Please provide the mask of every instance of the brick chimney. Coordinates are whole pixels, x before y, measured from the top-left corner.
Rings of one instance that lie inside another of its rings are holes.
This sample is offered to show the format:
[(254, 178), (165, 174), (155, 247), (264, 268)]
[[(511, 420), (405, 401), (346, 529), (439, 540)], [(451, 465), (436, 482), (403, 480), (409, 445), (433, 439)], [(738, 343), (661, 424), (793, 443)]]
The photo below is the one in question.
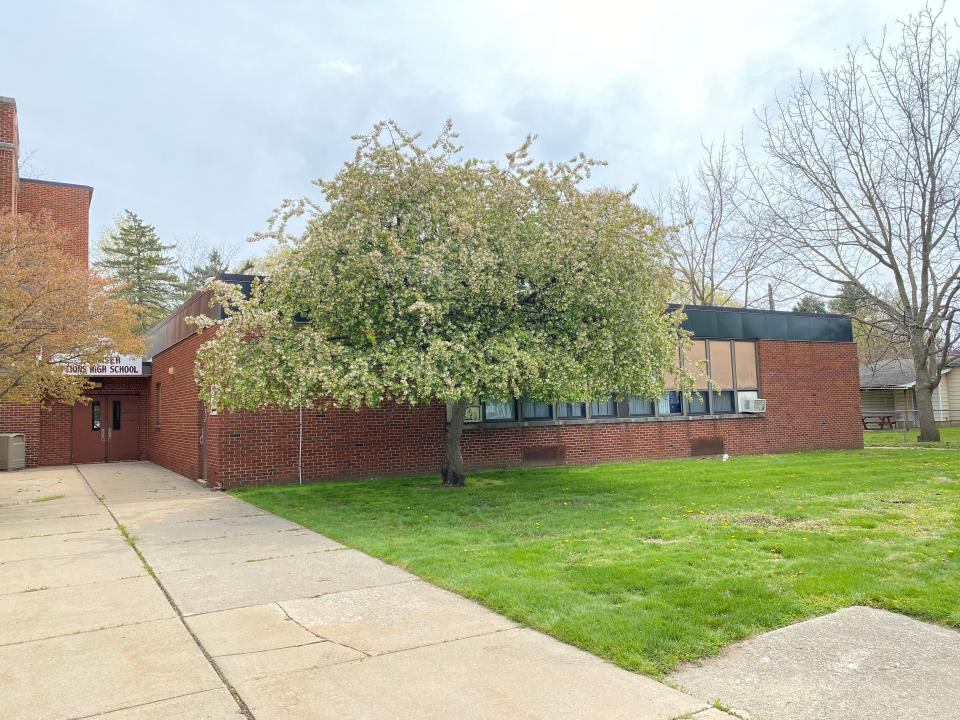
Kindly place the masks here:
[(0, 96), (0, 211), (8, 211), (17, 212), (17, 202), (19, 179), (18, 166), (19, 139), (18, 135), (16, 102), (13, 98)]

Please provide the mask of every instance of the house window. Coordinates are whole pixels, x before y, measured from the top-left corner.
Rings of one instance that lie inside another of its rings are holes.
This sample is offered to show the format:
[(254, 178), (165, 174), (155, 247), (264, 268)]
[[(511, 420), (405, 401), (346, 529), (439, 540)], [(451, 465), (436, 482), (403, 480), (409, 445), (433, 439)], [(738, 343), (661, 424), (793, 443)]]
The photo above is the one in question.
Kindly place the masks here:
[(92, 431), (99, 431), (101, 428), (101, 405), (99, 400), (95, 400), (91, 402), (91, 427)]
[(154, 407), (154, 413), (155, 415), (154, 420), (155, 426), (159, 427), (161, 424), (161, 383), (157, 383), (154, 387), (154, 394), (155, 398)]
[(484, 417), (484, 421), (512, 421), (516, 420), (516, 404), (513, 400), (503, 401), (497, 401), (485, 400), (483, 405)]
[(590, 413), (591, 417), (617, 417), (617, 411), (616, 402), (612, 395), (608, 398), (590, 401)]
[(521, 402), (521, 415), (524, 420), (547, 420), (552, 418), (553, 414), (553, 404), (524, 398)]
[(562, 401), (557, 404), (557, 412), (558, 418), (586, 418), (586, 410), (585, 403), (581, 402), (570, 402)]
[(628, 396), (628, 411), (630, 416), (646, 416), (653, 415), (655, 410), (653, 401), (649, 399), (633, 395)]

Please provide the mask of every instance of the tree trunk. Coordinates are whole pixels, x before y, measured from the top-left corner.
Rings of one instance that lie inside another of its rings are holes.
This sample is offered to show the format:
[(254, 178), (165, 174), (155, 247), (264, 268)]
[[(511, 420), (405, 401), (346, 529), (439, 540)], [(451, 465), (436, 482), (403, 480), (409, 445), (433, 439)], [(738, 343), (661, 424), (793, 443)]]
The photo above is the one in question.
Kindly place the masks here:
[(463, 457), (460, 444), (465, 420), (466, 411), (468, 404), (468, 400), (458, 400), (450, 405), (450, 417), (446, 427), (445, 446), (446, 457), (442, 473), (444, 487), (463, 487), (465, 483), (465, 477)]
[(925, 348), (918, 347), (918, 343), (911, 343), (914, 357), (916, 376), (915, 392), (920, 430), (919, 441), (928, 442), (940, 442), (939, 428), (936, 422), (933, 406), (933, 391), (934, 387), (930, 380), (929, 365), (930, 359)]
[(940, 442), (939, 428), (936, 422), (933, 406), (933, 388), (928, 381), (923, 383), (918, 380), (915, 391), (920, 429), (919, 441), (928, 442)]

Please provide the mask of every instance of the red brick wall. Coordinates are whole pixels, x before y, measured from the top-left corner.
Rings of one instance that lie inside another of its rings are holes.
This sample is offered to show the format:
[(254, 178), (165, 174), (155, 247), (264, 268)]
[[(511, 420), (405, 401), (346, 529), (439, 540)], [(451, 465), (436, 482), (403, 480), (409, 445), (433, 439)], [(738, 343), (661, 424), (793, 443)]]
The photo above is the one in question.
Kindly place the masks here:
[[(394, 405), (386, 405), (376, 409), (366, 408), (356, 411), (334, 408), (304, 408), (303, 413), (303, 476), (305, 481), (397, 475), (436, 471), (442, 465), (445, 408), (439, 404), (425, 409)], [(216, 453), (208, 453), (208, 480), (227, 488), (242, 485), (293, 482), (298, 478), (299, 413), (295, 410), (288, 412), (273, 411), (222, 413), (208, 422), (208, 436), (211, 446), (218, 445)]]
[[(57, 403), (46, 408), (40, 408), (37, 404), (17, 405), (10, 403), (0, 403), (0, 432), (27, 432), (27, 458), (29, 466), (70, 464), (72, 460), (72, 406)], [(147, 422), (148, 404), (148, 379), (137, 377), (123, 378), (93, 378), (102, 386), (88, 390), (85, 394), (89, 397), (101, 397), (111, 395), (138, 395), (140, 399), (140, 459), (146, 459), (149, 443), (149, 427)]]
[(84, 186), (54, 183), (21, 178), (18, 199), (18, 212), (22, 215), (27, 214), (36, 215), (47, 210), (56, 225), (67, 231), (68, 241), (64, 249), (67, 254), (78, 259), (84, 268), (88, 267), (89, 225), (89, 209), (93, 190)]
[[(198, 388), (194, 379), (194, 362), (196, 351), (207, 337), (194, 335), (153, 357), (146, 423), (149, 427), (150, 441), (146, 458), (191, 479), (197, 479), (200, 474), (199, 444), (200, 422)], [(160, 399), (161, 411), (160, 424), (157, 426), (157, 396), (156, 387), (161, 384)]]
[[(21, 214), (48, 211), (53, 221), (68, 232), (67, 252), (78, 259), (85, 269), (88, 264), (88, 243), (89, 211), (92, 189), (82, 186), (53, 183), (19, 178), (17, 165), (19, 142), (16, 105), (12, 98), (0, 97), (0, 211), (10, 211)], [(62, 405), (43, 410), (38, 404), (17, 404), (0, 401), (0, 432), (24, 432), (26, 436), (28, 466), (70, 463), (71, 422), (70, 408)]]
[(464, 432), (463, 449), (467, 464), (473, 468), (520, 466), (523, 448), (562, 446), (565, 450), (566, 462), (572, 464), (632, 459), (682, 457), (691, 455), (691, 440), (722, 438), (724, 451), (733, 455), (773, 453), (821, 449), (863, 448), (863, 439), (860, 412), (857, 348), (853, 343), (817, 343), (774, 341), (762, 341), (758, 343), (760, 396), (768, 400), (767, 411), (763, 416), (661, 421), (617, 422), (575, 425), (542, 425), (517, 428), (478, 427)]
[[(862, 447), (857, 352), (854, 344), (765, 341), (759, 343), (760, 395), (768, 400), (768, 412), (763, 416), (711, 420), (689, 419), (507, 427), (485, 426), (466, 429), (462, 445), (469, 468), (520, 466), (524, 448), (563, 446), (566, 462), (571, 464), (647, 458), (685, 457), (691, 455), (691, 440), (722, 438), (724, 451), (735, 455)], [(338, 409), (304, 411), (304, 477), (305, 481), (437, 472), (443, 461), (444, 408), (440, 405), (415, 409), (393, 406), (356, 412)], [(208, 480), (223, 487), (297, 481), (297, 412), (224, 413), (208, 419)], [(196, 448), (185, 438), (175, 459), (191, 478), (197, 475)], [(192, 365), (192, 355), (200, 339), (190, 339), (167, 351), (182, 366)], [(197, 410), (194, 394), (192, 403), (184, 415), (193, 417)], [(195, 393), (192, 381), (183, 387)], [(155, 363), (155, 377), (162, 376)]]
[(40, 410), (40, 432), (39, 437), (40, 449), (38, 465), (63, 465), (72, 463), (72, 406), (59, 404)]
[(36, 466), (40, 459), (40, 407), (36, 404), (22, 404), (0, 400), (0, 433), (24, 433), (26, 445), (26, 462), (28, 466)]

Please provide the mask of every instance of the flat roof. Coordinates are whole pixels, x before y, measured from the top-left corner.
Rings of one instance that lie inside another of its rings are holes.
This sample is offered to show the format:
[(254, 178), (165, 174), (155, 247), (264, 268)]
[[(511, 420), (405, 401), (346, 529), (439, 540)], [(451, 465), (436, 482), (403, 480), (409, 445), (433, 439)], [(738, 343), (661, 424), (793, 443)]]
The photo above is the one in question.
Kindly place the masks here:
[(682, 309), (686, 316), (682, 326), (697, 338), (760, 340), (777, 340), (811, 342), (853, 342), (852, 321), (848, 316), (829, 313), (821, 314), (731, 307), (671, 304), (670, 309)]
[(31, 183), (54, 186), (70, 187), (73, 188), (84, 189), (92, 193), (94, 189), (92, 186), (80, 184), (31, 178), (26, 178), (20, 177), (19, 180), (22, 183)]
[[(805, 342), (853, 342), (852, 322), (848, 316), (830, 313), (807, 313), (721, 306), (687, 305), (669, 304), (669, 310), (682, 309), (686, 316), (681, 326), (698, 339), (743, 340), (779, 340)], [(181, 332), (165, 333), (161, 330), (178, 315), (185, 316), (184, 310), (189, 306), (194, 313), (198, 310), (196, 303), (203, 291), (199, 291), (148, 332), (152, 341), (151, 357), (166, 349), (188, 335)], [(240, 286), (244, 294), (249, 297), (252, 282), (264, 276), (245, 274), (224, 273), (216, 279)]]

